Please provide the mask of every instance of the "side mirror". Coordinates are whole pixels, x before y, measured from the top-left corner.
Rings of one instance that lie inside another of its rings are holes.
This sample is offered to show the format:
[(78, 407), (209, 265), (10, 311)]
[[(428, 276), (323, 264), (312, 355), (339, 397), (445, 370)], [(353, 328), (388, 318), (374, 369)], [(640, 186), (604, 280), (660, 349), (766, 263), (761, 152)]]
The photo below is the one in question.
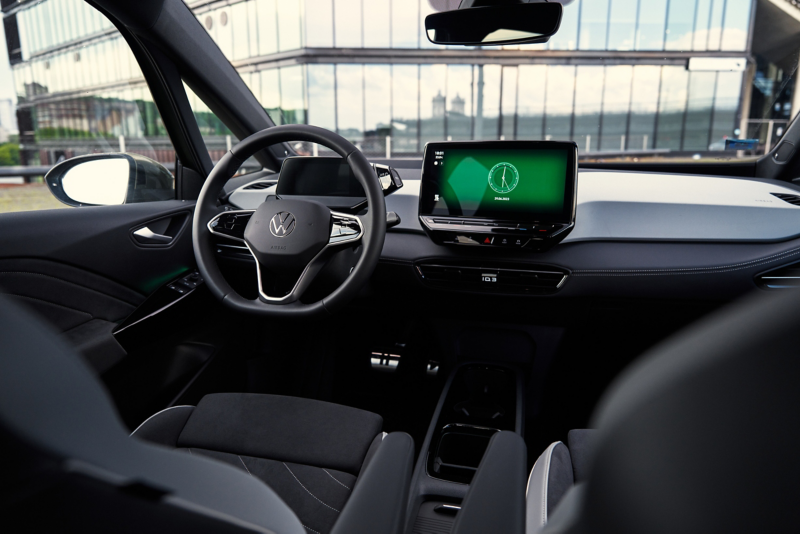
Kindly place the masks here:
[(44, 179), (53, 195), (63, 203), (74, 207), (89, 206), (116, 205), (174, 199), (175, 195), (174, 177), (163, 165), (146, 157), (136, 154), (109, 153), (78, 156), (59, 163), (50, 169)]
[(425, 20), (426, 34), (432, 43), (445, 45), (464, 45), (473, 46), (536, 43), (546, 43), (559, 29), (563, 11), (562, 4), (555, 2), (515, 3), (482, 7), (470, 7), (428, 15)]

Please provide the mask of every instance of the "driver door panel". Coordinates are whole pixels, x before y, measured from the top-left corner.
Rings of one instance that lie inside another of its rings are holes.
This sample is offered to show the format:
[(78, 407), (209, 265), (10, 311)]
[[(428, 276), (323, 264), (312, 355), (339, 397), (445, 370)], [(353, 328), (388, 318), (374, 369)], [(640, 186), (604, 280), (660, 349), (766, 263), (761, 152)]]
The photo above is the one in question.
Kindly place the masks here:
[[(194, 264), (190, 224), (194, 203), (174, 200), (126, 205), (9, 213), (0, 215), (0, 233), (3, 237), (0, 252), (0, 292), (34, 311), (80, 351), (98, 373), (103, 373), (126, 355), (111, 333), (114, 327), (132, 313), (160, 286), (193, 268)], [(168, 226), (173, 238), (169, 244), (156, 246), (138, 243), (131, 232), (149, 224), (162, 226), (165, 219), (172, 221)]]

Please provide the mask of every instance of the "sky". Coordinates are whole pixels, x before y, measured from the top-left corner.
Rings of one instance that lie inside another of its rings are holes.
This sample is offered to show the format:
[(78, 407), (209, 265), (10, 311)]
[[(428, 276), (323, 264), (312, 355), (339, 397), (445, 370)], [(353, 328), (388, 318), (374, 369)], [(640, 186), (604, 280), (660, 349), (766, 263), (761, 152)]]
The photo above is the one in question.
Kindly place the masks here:
[(7, 99), (9, 98), (16, 102), (13, 80), (8, 58), (8, 54), (6, 48), (6, 41), (2, 24), (0, 24), (0, 99)]

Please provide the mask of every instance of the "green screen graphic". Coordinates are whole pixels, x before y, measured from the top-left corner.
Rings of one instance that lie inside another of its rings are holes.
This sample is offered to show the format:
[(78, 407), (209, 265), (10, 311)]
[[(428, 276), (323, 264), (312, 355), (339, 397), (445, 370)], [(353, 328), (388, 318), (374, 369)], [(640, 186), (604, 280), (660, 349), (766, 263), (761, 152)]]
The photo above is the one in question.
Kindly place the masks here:
[(559, 214), (563, 211), (569, 153), (564, 150), (445, 149), (436, 157), (435, 166), (439, 167), (439, 194), (434, 204), (433, 214), (447, 214), (459, 209), (463, 216), (481, 216), (490, 217), (516, 213)]

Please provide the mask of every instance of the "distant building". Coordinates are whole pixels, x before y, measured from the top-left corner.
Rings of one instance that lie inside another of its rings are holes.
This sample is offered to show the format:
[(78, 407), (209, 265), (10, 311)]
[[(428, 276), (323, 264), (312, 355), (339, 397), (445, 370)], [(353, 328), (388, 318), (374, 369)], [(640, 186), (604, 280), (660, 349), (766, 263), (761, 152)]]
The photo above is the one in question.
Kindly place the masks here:
[(432, 117), (436, 118), (445, 117), (446, 102), (446, 98), (441, 94), (441, 91), (439, 91), (436, 96), (433, 97), (432, 102)]
[(465, 100), (456, 92), (456, 96), (452, 99), (450, 112), (453, 113), (463, 115), (465, 114)]
[[(17, 132), (16, 111), (16, 107), (14, 101), (10, 99), (0, 99), (0, 142), (6, 142), (8, 134), (13, 134)], [(4, 131), (6, 136), (6, 140), (2, 141), (2, 131)]]

